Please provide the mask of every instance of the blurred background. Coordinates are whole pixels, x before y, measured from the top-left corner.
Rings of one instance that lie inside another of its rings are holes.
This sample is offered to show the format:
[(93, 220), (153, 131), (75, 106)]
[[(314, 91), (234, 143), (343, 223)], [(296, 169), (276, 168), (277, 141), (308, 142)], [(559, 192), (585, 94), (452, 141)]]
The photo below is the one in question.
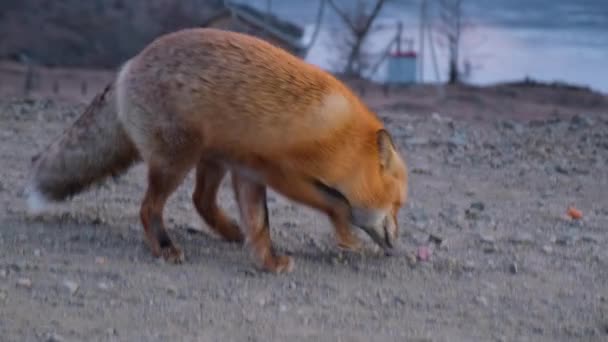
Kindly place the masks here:
[(187, 27), (215, 27), (250, 33), (269, 40), (314, 64), (351, 79), (361, 79), (384, 85), (431, 83), (465, 83), (473, 85), (487, 85), (502, 82), (525, 81), (560, 82), (608, 93), (605, 63), (608, 59), (608, 1), (604, 0), (326, 0), (243, 0), (237, 1), (203, 0), (2, 0), (0, 6), (0, 94), (9, 95), (51, 93), (58, 96), (90, 98), (99, 84), (110, 81), (114, 69), (160, 34)]

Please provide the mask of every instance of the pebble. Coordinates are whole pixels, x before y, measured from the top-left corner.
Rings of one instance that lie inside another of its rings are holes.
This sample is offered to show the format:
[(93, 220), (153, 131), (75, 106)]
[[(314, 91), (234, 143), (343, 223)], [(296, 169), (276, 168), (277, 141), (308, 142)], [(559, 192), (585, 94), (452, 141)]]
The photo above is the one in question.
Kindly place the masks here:
[(17, 281), (17, 286), (28, 288), (31, 288), (32, 284), (32, 281), (28, 278), (19, 278)]
[(480, 233), (479, 236), (480, 241), (486, 243), (495, 243), (496, 241), (496, 240), (495, 236), (485, 233)]
[(51, 333), (46, 340), (46, 342), (64, 342), (65, 340), (66, 339), (62, 336), (56, 333)]
[(172, 295), (176, 295), (178, 291), (177, 287), (175, 285), (169, 284), (166, 289), (168, 294)]
[(488, 301), (486, 297), (481, 295), (476, 297), (475, 298), (475, 302), (480, 305), (485, 307), (486, 306), (488, 305)]
[(35, 257), (40, 257), (41, 255), (41, 251), (39, 249), (35, 249), (33, 253)]
[(518, 272), (518, 264), (516, 262), (512, 262), (509, 266), (509, 271), (513, 274), (517, 274)]
[(474, 270), (476, 266), (475, 262), (471, 260), (466, 260), (463, 265), (463, 269), (466, 271), (472, 271)]
[(6, 278), (8, 274), (7, 270), (3, 269), (0, 269), (0, 278)]
[(534, 242), (534, 238), (531, 233), (523, 232), (518, 232), (508, 240), (511, 242), (517, 244), (531, 244)]
[(594, 235), (590, 234), (585, 234), (581, 236), (581, 241), (591, 243), (599, 243), (600, 241), (598, 237)]
[(574, 245), (578, 240), (578, 236), (575, 234), (569, 233), (558, 236), (555, 241), (555, 243), (559, 245), (566, 246)]
[(99, 289), (104, 290), (108, 290), (110, 288), (109, 284), (108, 284), (105, 282), (99, 282), (97, 285)]
[(417, 254), (416, 255), (418, 260), (421, 261), (428, 261), (430, 258), (432, 254), (432, 250), (427, 246), (419, 246), (417, 250)]
[(78, 283), (75, 282), (70, 280), (64, 280), (63, 285), (68, 289), (70, 294), (73, 295), (78, 291), (79, 287)]
[(553, 252), (553, 248), (552, 247), (548, 245), (544, 245), (542, 248), (543, 252), (547, 254), (551, 254)]

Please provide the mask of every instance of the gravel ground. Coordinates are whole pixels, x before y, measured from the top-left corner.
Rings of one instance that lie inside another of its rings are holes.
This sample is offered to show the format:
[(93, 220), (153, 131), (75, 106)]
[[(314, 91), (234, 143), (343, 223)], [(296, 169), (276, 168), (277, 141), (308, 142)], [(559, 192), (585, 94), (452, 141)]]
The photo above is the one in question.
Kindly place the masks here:
[[(0, 340), (5, 341), (491, 341), (608, 341), (608, 115), (587, 114), (568, 118), (548, 118), (531, 121), (455, 119), (434, 113), (419, 114), (395, 108), (379, 112), (403, 151), (410, 170), (410, 200), (399, 216), (402, 228), (401, 252), (391, 257), (376, 256), (371, 245), (361, 254), (341, 254), (334, 246), (331, 227), (325, 217), (271, 193), (269, 199), (271, 228), (276, 247), (295, 257), (295, 272), (279, 276), (257, 272), (244, 249), (214, 237), (197, 216), (191, 203), (192, 174), (171, 198), (166, 211), (170, 232), (187, 254), (184, 265), (167, 264), (152, 257), (144, 243), (138, 217), (139, 202), (144, 192), (145, 174), (142, 164), (123, 175), (34, 217), (26, 213), (22, 192), (30, 157), (60, 133), (80, 112), (84, 106), (41, 100), (4, 100), (0, 100)], [(237, 214), (227, 178), (221, 192), (222, 203), (233, 216)], [(582, 210), (583, 218), (576, 221), (565, 216), (569, 205)]]

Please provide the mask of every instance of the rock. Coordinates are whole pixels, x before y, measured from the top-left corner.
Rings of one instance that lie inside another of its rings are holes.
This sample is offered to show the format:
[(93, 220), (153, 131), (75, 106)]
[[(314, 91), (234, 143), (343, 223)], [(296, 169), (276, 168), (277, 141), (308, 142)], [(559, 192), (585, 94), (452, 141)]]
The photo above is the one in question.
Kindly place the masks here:
[(470, 204), (470, 208), (473, 209), (480, 211), (486, 210), (485, 209), (485, 204), (483, 202), (479, 201), (478, 201)]
[(480, 233), (479, 234), (479, 240), (484, 243), (488, 243), (492, 244), (496, 242), (496, 240), (495, 236), (492, 235), (484, 232)]
[(176, 295), (178, 291), (177, 287), (175, 285), (171, 284), (168, 284), (166, 288), (167, 293), (171, 295)]
[(34, 254), (35, 257), (40, 257), (41, 255), (41, 251), (39, 249), (35, 249), (33, 254)]
[(56, 333), (53, 333), (47, 336), (46, 342), (62, 342), (66, 341), (65, 338), (60, 335)]
[(518, 264), (516, 262), (512, 262), (509, 266), (509, 272), (511, 272), (513, 274), (517, 274), (518, 272)]
[(0, 278), (6, 278), (8, 275), (8, 271), (4, 269), (0, 269)]
[(441, 246), (444, 245), (444, 240), (443, 238), (439, 236), (434, 234), (430, 234), (429, 237), (428, 241), (437, 245), (437, 246)]
[(414, 167), (411, 172), (414, 174), (431, 175), (432, 175), (432, 171), (428, 168), (424, 167)]
[(551, 254), (553, 252), (553, 248), (552, 247), (548, 245), (544, 245), (542, 248), (542, 251), (547, 254)]
[(429, 261), (432, 254), (432, 250), (427, 246), (419, 246), (417, 250), (416, 256), (419, 261)]
[(19, 278), (16, 283), (18, 287), (31, 288), (32, 286), (32, 281), (28, 278)]
[(414, 138), (416, 137), (412, 138), (405, 139), (405, 144), (411, 146), (429, 145), (429, 140), (425, 138)]
[(564, 246), (570, 246), (575, 244), (579, 239), (578, 235), (574, 232), (568, 232), (570, 233), (563, 234), (557, 237), (555, 241), (556, 244)]
[(587, 116), (582, 116), (584, 115), (577, 114), (570, 119), (569, 129), (573, 130), (574, 129), (587, 128), (593, 126), (594, 122), (592, 119)]
[(476, 266), (475, 262), (471, 260), (466, 260), (463, 265), (463, 269), (466, 271), (472, 271), (474, 270)]
[(97, 285), (99, 289), (104, 290), (108, 290), (110, 289), (110, 285), (104, 282), (99, 282)]
[(407, 253), (407, 255), (406, 259), (410, 267), (414, 267), (417, 263), (417, 257), (415, 254), (411, 253)]
[(599, 243), (600, 241), (600, 239), (596, 236), (592, 234), (583, 234), (580, 239), (581, 241), (589, 243)]
[(469, 220), (476, 220), (480, 218), (480, 216), (481, 212), (485, 210), (485, 206), (483, 202), (477, 201), (479, 202), (474, 202), (470, 204), (469, 208), (465, 209), (465, 217)]
[(453, 147), (458, 147), (465, 146), (467, 143), (467, 138), (466, 133), (457, 131), (449, 138), (448, 137), (447, 143)]
[(69, 280), (64, 280), (63, 284), (68, 290), (70, 294), (70, 295), (74, 295), (76, 293), (79, 288), (78, 282), (77, 284), (76, 282)]
[(475, 302), (480, 305), (485, 307), (486, 306), (488, 305), (488, 301), (486, 297), (481, 295), (475, 297)]
[(534, 242), (534, 238), (531, 233), (523, 232), (518, 232), (508, 240), (514, 244), (531, 244)]
[(569, 171), (567, 169), (560, 165), (556, 165), (555, 167), (555, 171), (558, 173), (565, 175), (568, 175), (569, 173)]

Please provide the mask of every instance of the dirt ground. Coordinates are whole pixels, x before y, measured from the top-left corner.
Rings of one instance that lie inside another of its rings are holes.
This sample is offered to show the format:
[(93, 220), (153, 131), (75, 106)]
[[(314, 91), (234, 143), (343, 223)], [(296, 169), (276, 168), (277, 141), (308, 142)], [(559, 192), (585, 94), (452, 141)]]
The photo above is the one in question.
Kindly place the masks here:
[[(271, 193), (269, 200), (271, 230), (277, 248), (295, 257), (295, 271), (279, 276), (258, 272), (244, 249), (215, 238), (197, 216), (191, 203), (192, 173), (170, 200), (166, 214), (173, 238), (185, 249), (186, 261), (183, 265), (169, 265), (152, 257), (144, 243), (138, 217), (139, 203), (144, 191), (145, 169), (139, 164), (128, 173), (35, 216), (27, 214), (22, 194), (30, 158), (53, 139), (84, 109), (82, 102), (6, 97), (0, 101), (0, 341), (588, 341), (608, 341), (608, 107), (604, 96), (566, 88), (506, 86), (500, 88), (448, 90), (444, 100), (432, 102), (434, 88), (412, 88), (409, 97), (378, 104), (378, 111), (404, 154), (410, 170), (410, 199), (399, 216), (402, 232), (398, 255), (387, 257), (375, 255), (371, 244), (363, 254), (341, 254), (334, 245), (331, 228), (324, 216)], [(236, 218), (236, 210), (227, 179), (221, 191), (222, 205)], [(565, 216), (570, 205), (582, 210), (583, 218), (576, 221)], [(420, 260), (421, 253), (426, 246), (431, 251), (429, 260)]]

